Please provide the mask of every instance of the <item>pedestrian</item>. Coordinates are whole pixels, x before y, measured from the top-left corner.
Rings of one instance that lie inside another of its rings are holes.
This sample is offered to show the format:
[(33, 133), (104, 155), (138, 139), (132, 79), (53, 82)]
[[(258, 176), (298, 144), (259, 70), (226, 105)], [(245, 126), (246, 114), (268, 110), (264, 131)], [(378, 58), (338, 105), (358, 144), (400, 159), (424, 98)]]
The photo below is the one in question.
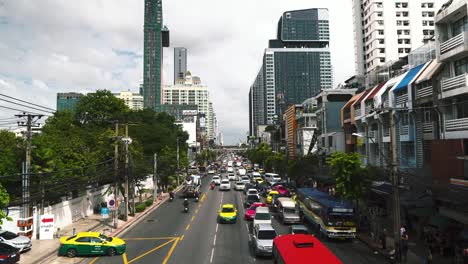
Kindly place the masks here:
[(382, 232), (380, 234), (379, 238), (381, 242), (382, 248), (384, 250), (386, 250), (386, 229), (384, 228)]
[(401, 237), (401, 257), (402, 263), (406, 263), (407, 260), (408, 244), (409, 237), (406, 231), (405, 230)]
[(433, 259), (431, 247), (429, 246), (427, 247), (426, 248), (426, 253), (425, 264), (431, 264), (433, 263)]

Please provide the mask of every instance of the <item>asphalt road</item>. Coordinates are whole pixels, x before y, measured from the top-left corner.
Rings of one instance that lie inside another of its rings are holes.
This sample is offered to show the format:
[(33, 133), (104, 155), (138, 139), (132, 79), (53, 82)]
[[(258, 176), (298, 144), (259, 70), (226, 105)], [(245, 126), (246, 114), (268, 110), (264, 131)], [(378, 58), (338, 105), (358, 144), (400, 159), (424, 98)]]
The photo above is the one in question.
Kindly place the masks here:
[[(137, 224), (121, 237), (127, 242), (127, 253), (122, 256), (91, 258), (87, 259), (87, 263), (195, 263), (272, 263), (272, 258), (255, 258), (249, 246), (249, 238), (248, 234), (249, 224), (243, 218), (244, 211), (243, 206), (243, 194), (234, 190), (222, 192), (217, 189), (209, 191), (208, 187), (211, 177), (206, 177), (202, 182), (203, 197), (198, 203), (192, 200), (189, 213), (183, 213), (182, 199), (176, 199), (172, 202), (167, 202), (148, 215), (144, 220)], [(351, 241), (324, 241), (328, 248), (345, 263), (365, 264), (370, 263), (388, 263), (382, 256), (376, 255), (366, 246), (357, 240)], [(238, 209), (238, 221), (234, 224), (218, 224), (216, 220), (217, 211), (222, 203), (233, 203)], [(273, 225), (279, 234), (284, 234), (288, 232), (288, 227), (273, 219)]]

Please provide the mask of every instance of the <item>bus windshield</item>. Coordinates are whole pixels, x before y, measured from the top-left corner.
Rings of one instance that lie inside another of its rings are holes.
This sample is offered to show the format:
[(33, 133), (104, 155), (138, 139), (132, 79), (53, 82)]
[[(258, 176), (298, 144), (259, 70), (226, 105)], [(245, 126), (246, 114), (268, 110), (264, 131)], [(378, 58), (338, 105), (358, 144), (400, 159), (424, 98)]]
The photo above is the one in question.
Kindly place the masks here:
[(341, 215), (329, 214), (328, 217), (328, 222), (332, 223), (333, 226), (355, 226), (354, 220), (352, 216), (346, 215)]

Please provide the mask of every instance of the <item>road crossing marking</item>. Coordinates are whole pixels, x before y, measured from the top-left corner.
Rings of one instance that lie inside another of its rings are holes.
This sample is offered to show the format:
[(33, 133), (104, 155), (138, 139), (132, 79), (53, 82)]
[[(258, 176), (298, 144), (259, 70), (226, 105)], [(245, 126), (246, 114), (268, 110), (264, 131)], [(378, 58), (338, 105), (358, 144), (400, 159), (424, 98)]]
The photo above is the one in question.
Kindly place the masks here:
[(190, 228), (190, 224), (189, 223), (186, 227), (186, 231)]
[(171, 256), (174, 250), (180, 239), (178, 238), (176, 238), (175, 241), (172, 246), (165, 258), (163, 262), (161, 263), (163, 264), (167, 264), (167, 263)]
[(126, 253), (123, 253), (122, 256), (124, 264), (128, 264), (128, 261)]

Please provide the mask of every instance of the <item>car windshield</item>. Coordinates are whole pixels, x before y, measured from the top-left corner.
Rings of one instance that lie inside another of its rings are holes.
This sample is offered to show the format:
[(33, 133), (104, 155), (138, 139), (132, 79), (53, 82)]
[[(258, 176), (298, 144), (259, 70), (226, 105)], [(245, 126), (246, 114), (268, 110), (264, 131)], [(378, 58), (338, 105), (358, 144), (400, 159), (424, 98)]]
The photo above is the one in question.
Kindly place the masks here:
[(259, 231), (258, 234), (258, 239), (269, 240), (271, 240), (275, 238), (276, 236), (276, 232), (273, 230), (262, 230), (264, 231)]
[(222, 212), (225, 213), (231, 213), (235, 211), (234, 208), (222, 208)]
[(295, 229), (293, 230), (294, 234), (308, 234), (308, 231), (303, 229)]
[(258, 202), (260, 201), (258, 196), (256, 195), (249, 195), (248, 194), (247, 201), (254, 202)]
[(242, 185), (243, 187), (244, 183), (242, 182), (237, 182), (236, 185)]
[(354, 226), (354, 220), (352, 216), (342, 215), (328, 215), (328, 221), (333, 223), (333, 225), (342, 226)]
[(218, 176), (214, 176), (213, 179), (214, 180), (219, 180), (219, 177)]
[(14, 233), (9, 231), (6, 231), (2, 233), (1, 232), (0, 237), (1, 237), (5, 239), (5, 240), (9, 240), (14, 239), (18, 237), (18, 235)]
[(293, 208), (284, 208), (283, 211), (285, 214), (292, 214), (296, 213), (296, 210)]
[(270, 220), (271, 218), (270, 214), (268, 213), (256, 213), (255, 215), (255, 219), (258, 220)]
[(228, 184), (230, 182), (227, 180), (222, 180), (223, 185), (224, 184)]
[(69, 237), (65, 240), (67, 241), (71, 240), (77, 237), (75, 236), (77, 235)]
[(103, 240), (110, 242), (112, 241), (112, 237), (108, 237), (102, 234), (100, 234), (99, 237)]

